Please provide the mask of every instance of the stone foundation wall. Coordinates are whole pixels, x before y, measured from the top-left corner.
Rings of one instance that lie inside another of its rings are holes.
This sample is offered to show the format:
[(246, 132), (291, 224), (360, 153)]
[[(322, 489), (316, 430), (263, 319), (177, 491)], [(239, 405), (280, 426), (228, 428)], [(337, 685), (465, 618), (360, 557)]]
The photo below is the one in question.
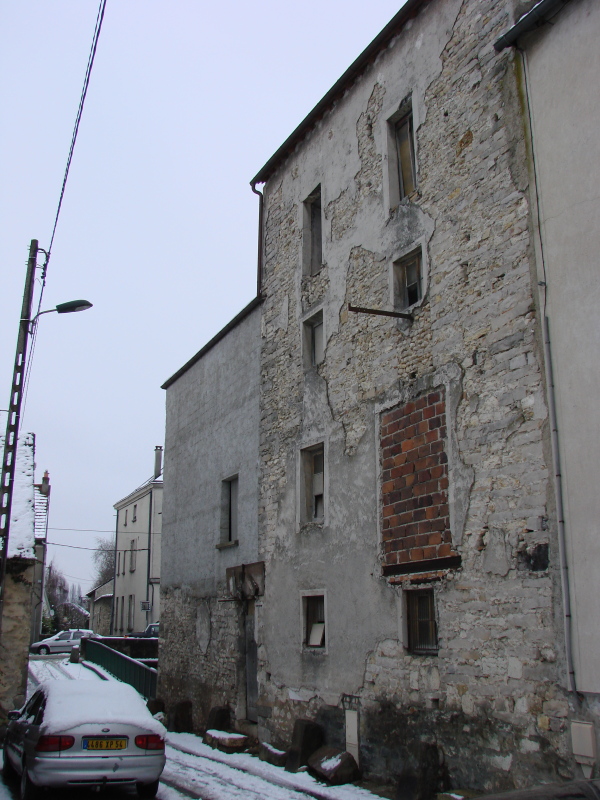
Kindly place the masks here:
[(162, 611), (159, 652), (158, 697), (164, 702), (170, 730), (180, 728), (178, 708), (184, 703), (191, 703), (192, 731), (203, 731), (209, 712), (213, 706), (231, 705), (232, 716), (239, 716), (239, 707), (245, 703), (245, 689), (243, 685), (243, 664), (241, 660), (244, 650), (241, 607), (237, 601), (219, 597), (202, 598), (183, 588), (165, 590), (161, 588), (161, 605)]
[(32, 609), (32, 586), (34, 574), (33, 562), (23, 559), (8, 559), (5, 583), (5, 596), (2, 621), (2, 633), (0, 647), (0, 723), (6, 722), (8, 711), (19, 708), (25, 703)]

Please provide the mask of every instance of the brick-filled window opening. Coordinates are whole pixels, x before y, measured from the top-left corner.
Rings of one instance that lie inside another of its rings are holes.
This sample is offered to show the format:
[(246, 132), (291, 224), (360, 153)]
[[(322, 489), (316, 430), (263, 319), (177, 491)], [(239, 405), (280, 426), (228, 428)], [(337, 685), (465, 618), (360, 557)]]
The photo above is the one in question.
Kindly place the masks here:
[(132, 539), (130, 543), (130, 562), (129, 571), (131, 572), (135, 571), (136, 567), (136, 540)]
[(238, 514), (239, 478), (237, 475), (221, 482), (221, 531), (220, 538), (221, 544), (232, 544), (238, 541)]
[(323, 648), (325, 643), (325, 600), (323, 595), (315, 595), (303, 597), (305, 622), (304, 629), (304, 646), (311, 648)]
[(324, 335), (323, 312), (319, 311), (309, 319), (303, 323), (304, 341), (304, 363), (305, 369), (309, 369), (323, 362), (324, 358)]
[(321, 270), (323, 258), (322, 235), (322, 216), (321, 187), (319, 184), (304, 202), (304, 242), (303, 246), (304, 260), (304, 273), (308, 275), (315, 275)]
[(389, 576), (420, 572), (455, 566), (459, 555), (453, 550), (449, 516), (446, 415), (445, 392), (443, 387), (408, 402), (383, 414), (381, 420), (383, 574)]
[(305, 524), (311, 522), (322, 523), (324, 519), (325, 509), (324, 473), (325, 469), (324, 448), (322, 444), (302, 451), (301, 455), (302, 481), (303, 485), (301, 489), (303, 496), (301, 522)]
[(410, 307), (422, 299), (422, 255), (420, 249), (395, 262), (393, 266), (394, 272), (394, 304), (396, 309), (402, 309)]
[(423, 590), (413, 590), (405, 592), (406, 599), (408, 642), (408, 650), (415, 654), (436, 655), (438, 651), (438, 639), (433, 588)]

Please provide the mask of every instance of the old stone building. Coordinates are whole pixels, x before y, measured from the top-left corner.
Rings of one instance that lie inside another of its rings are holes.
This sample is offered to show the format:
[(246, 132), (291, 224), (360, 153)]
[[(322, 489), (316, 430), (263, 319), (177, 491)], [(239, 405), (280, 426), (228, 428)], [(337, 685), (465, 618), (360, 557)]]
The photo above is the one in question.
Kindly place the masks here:
[[(252, 180), (253, 189), (262, 184), (259, 273), (260, 361), (245, 360), (244, 391), (228, 383), (224, 409), (214, 408), (207, 384), (208, 369), (224, 370), (218, 351), (208, 352), (168, 382), (165, 525), (179, 554), (170, 557), (171, 589), (165, 589), (165, 653), (195, 629), (195, 641), (173, 655), (161, 680), (166, 703), (191, 702), (194, 726), (203, 726), (210, 704), (228, 703), (237, 720), (249, 718), (240, 688), (248, 670), (241, 614), (249, 595), (223, 580), (224, 564), (202, 560), (219, 538), (219, 483), (238, 473), (233, 465), (210, 467), (210, 483), (194, 497), (206, 463), (222, 457), (235, 437), (214, 439), (214, 426), (230, 418), (230, 408), (253, 408), (258, 455), (257, 544), (249, 556), (265, 573), (254, 589), (253, 622), (258, 658), (257, 736), (279, 747), (288, 747), (295, 719), (312, 718), (322, 724), (328, 742), (354, 753), (365, 776), (416, 781), (425, 773), (439, 786), (502, 789), (590, 774), (595, 767), (598, 691), (594, 657), (600, 640), (596, 598), (597, 496), (591, 484), (596, 443), (576, 462), (599, 418), (589, 399), (598, 379), (588, 375), (598, 334), (592, 311), (599, 288), (591, 219), (598, 204), (585, 165), (586, 146), (598, 141), (594, 115), (571, 144), (569, 120), (591, 97), (598, 56), (593, 45), (599, 15), (592, 0), (517, 4), (509, 0), (409, 0)], [(568, 433), (559, 448), (546, 316), (557, 321), (558, 422)], [(583, 51), (576, 63), (587, 78), (573, 97), (567, 89), (576, 67), (561, 70), (561, 54), (581, 39)], [(562, 298), (583, 302), (589, 316), (577, 320), (585, 346), (575, 347), (568, 331), (575, 309)], [(560, 281), (571, 246), (579, 262), (564, 286)], [(586, 214), (572, 214), (581, 181)], [(574, 169), (574, 186), (561, 198), (567, 167)], [(247, 392), (253, 375), (260, 390), (258, 406)], [(582, 610), (571, 630), (568, 601)], [(557, 179), (552, 166), (569, 152)], [(565, 581), (569, 560), (575, 578), (570, 588)], [(574, 385), (577, 412), (568, 408)]]
[(159, 695), (165, 700), (170, 723), (174, 728), (203, 728), (211, 707), (231, 704), (232, 716), (249, 731), (255, 730), (258, 694), (255, 632), (255, 602), (263, 592), (263, 567), (258, 558), (258, 484), (260, 300), (254, 300), (163, 385), (167, 392), (162, 572)]

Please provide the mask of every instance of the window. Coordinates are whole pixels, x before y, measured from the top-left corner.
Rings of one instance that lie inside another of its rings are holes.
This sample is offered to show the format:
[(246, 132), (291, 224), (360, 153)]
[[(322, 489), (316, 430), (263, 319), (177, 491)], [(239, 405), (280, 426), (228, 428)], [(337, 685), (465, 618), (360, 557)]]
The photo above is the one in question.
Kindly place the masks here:
[(313, 649), (324, 648), (325, 644), (325, 597), (322, 595), (308, 595), (303, 597), (304, 635), (303, 643), (305, 647)]
[(220, 537), (220, 544), (216, 547), (224, 547), (238, 543), (238, 504), (239, 482), (238, 476), (234, 476), (223, 481), (221, 485), (221, 514)]
[(417, 303), (422, 297), (422, 286), (421, 251), (420, 249), (395, 262), (393, 266), (394, 274), (394, 305), (396, 309), (405, 309)]
[(302, 458), (303, 484), (303, 512), (301, 522), (305, 523), (314, 522), (321, 523), (324, 519), (325, 508), (324, 497), (324, 446), (322, 444), (303, 450), (301, 454)]
[(121, 574), (121, 553), (122, 552), (118, 551), (117, 556), (117, 567), (116, 574), (119, 575)]
[(124, 628), (124, 612), (125, 598), (123, 595), (121, 598), (120, 619), (120, 631), (123, 632)]
[(315, 275), (321, 270), (322, 264), (322, 220), (321, 197), (321, 186), (319, 185), (304, 202), (303, 217), (303, 256), (304, 274), (309, 275)]
[(127, 622), (129, 631), (132, 631), (134, 626), (135, 595), (129, 595), (128, 600), (128, 618)]
[(323, 362), (324, 358), (324, 340), (323, 311), (319, 312), (303, 323), (304, 331), (304, 363), (306, 370)]
[(124, 517), (124, 521), (123, 526), (126, 527), (127, 525), (128, 513), (128, 509), (125, 509)]
[(132, 539), (130, 543), (130, 564), (129, 571), (131, 572), (135, 571), (136, 567), (136, 540)]
[(387, 149), (388, 163), (389, 205), (390, 209), (395, 208), (401, 200), (411, 194), (416, 189), (416, 165), (414, 139), (414, 122), (411, 97), (407, 97), (401, 104), (399, 108), (387, 118)]
[(407, 626), (408, 630), (408, 651), (417, 654), (428, 654), (433, 655), (437, 654), (438, 649), (437, 626), (435, 618), (434, 593), (432, 588), (423, 590), (406, 591)]
[(134, 504), (132, 514), (132, 522), (136, 522), (137, 518), (137, 504)]

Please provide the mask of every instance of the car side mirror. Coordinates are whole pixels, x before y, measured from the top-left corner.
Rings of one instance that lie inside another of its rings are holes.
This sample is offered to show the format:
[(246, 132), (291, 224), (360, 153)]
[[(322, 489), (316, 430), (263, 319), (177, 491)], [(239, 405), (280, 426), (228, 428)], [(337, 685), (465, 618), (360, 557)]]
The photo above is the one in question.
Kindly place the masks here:
[(13, 711), (9, 711), (7, 716), (9, 720), (14, 720), (18, 719), (21, 715), (21, 714), (20, 710), (11, 710)]

